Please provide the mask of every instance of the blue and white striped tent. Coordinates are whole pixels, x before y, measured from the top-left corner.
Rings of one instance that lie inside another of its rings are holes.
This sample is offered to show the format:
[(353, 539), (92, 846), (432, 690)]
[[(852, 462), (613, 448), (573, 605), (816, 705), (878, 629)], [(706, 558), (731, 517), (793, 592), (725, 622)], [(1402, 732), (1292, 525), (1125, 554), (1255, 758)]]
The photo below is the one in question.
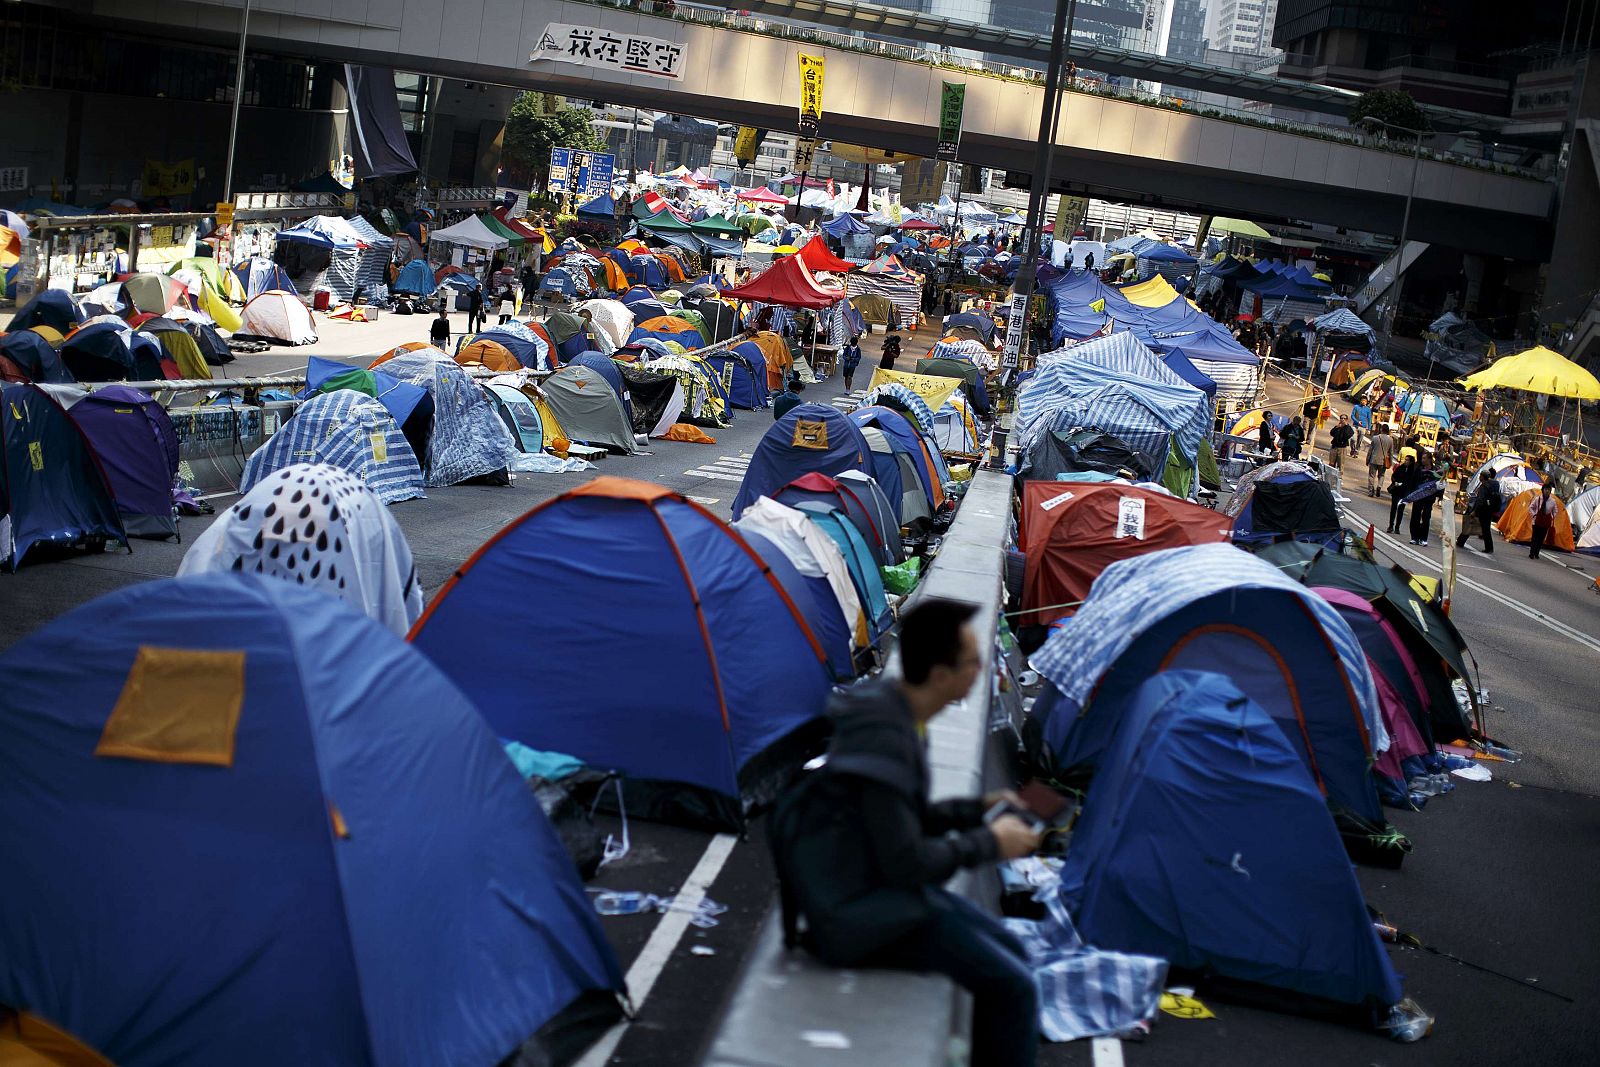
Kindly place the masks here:
[(382, 363), (384, 373), (427, 390), (432, 398), (434, 411), (424, 480), (428, 486), (446, 486), (507, 469), (520, 453), (505, 424), (479, 386), (460, 365), (433, 349), (424, 349), (400, 354)]
[(1369, 763), (1389, 745), (1365, 653), (1349, 626), (1328, 603), (1269, 564), (1229, 545), (1202, 545), (1164, 550), (1115, 562), (1100, 574), (1080, 610), (1057, 628), (1029, 664), (1050, 682), (1033, 710), (1060, 768), (1095, 765), (1109, 743), (1121, 710), (1138, 686), (1156, 671), (1192, 668), (1223, 674), (1272, 716), (1307, 763), (1324, 795), (1377, 824), (1383, 821)]
[(352, 390), (339, 390), (309, 398), (283, 427), (247, 459), (241, 482), (241, 493), (247, 493), (270, 473), (296, 463), (326, 463), (346, 471), (358, 478), (386, 504), (424, 496), (423, 476), (415, 453), (393, 418), (376, 399)]
[(1124, 330), (1073, 347), (1082, 354), (1046, 359), (1019, 392), (1014, 434), (1025, 454), (1041, 435), (1053, 429), (1092, 428), (1115, 436), (1138, 452), (1152, 470), (1159, 472), (1166, 466), (1169, 440), (1190, 467), (1196, 465), (1200, 443), (1210, 429), (1213, 408), (1206, 394), (1180, 380), (1172, 384), (1100, 363), (1100, 351), (1111, 364), (1144, 355), (1154, 358), (1140, 342)]
[(863, 397), (860, 406), (864, 407), (878, 404), (886, 397), (891, 398), (891, 407), (905, 410), (915, 421), (924, 434), (932, 434), (934, 427), (934, 414), (931, 408), (923, 398), (913, 390), (903, 384), (890, 382), (871, 388)]

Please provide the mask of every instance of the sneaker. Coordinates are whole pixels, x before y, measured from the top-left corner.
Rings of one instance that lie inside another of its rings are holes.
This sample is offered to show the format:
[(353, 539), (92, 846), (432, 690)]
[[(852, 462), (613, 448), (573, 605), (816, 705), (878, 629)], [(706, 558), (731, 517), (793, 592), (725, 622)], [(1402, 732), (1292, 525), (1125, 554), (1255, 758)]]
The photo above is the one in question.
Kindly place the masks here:
[(1422, 539), (1416, 543), (1424, 547), (1428, 546), (1431, 542), (1427, 539)]

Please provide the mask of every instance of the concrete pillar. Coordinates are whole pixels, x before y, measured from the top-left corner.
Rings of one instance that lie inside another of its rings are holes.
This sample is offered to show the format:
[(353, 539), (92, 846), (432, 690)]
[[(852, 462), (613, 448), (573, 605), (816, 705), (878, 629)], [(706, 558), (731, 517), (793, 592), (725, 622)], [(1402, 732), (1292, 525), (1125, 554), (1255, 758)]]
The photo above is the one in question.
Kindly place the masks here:
[[(1600, 233), (1600, 66), (1591, 60), (1581, 79), (1569, 120), (1571, 135), (1564, 178), (1560, 188), (1554, 242), (1546, 274), (1540, 321), (1548, 325), (1564, 324), (1570, 327), (1587, 309), (1591, 295), (1600, 285), (1600, 243), (1594, 236)], [(1581, 359), (1586, 353), (1568, 353), (1572, 358)]]

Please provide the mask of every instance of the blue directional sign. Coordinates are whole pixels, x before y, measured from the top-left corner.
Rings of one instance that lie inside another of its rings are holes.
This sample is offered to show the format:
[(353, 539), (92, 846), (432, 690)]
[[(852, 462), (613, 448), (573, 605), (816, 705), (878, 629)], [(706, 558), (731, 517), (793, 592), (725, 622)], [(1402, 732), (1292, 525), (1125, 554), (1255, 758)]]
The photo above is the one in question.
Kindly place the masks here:
[(597, 196), (611, 191), (615, 159), (613, 154), (558, 147), (552, 149), (548, 191), (557, 195), (574, 194)]

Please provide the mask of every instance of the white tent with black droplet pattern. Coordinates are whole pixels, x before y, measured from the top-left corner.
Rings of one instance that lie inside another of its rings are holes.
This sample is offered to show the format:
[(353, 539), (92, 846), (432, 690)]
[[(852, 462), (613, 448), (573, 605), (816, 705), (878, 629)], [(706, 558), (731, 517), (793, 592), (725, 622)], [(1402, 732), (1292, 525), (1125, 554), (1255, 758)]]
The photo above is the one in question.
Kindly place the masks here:
[(352, 474), (327, 464), (294, 464), (270, 474), (207, 528), (188, 550), (178, 571), (179, 576), (227, 570), (262, 574), (322, 590), (352, 605), (403, 637), (423, 611), (423, 596), (410, 548), (401, 529), (377, 495)]

